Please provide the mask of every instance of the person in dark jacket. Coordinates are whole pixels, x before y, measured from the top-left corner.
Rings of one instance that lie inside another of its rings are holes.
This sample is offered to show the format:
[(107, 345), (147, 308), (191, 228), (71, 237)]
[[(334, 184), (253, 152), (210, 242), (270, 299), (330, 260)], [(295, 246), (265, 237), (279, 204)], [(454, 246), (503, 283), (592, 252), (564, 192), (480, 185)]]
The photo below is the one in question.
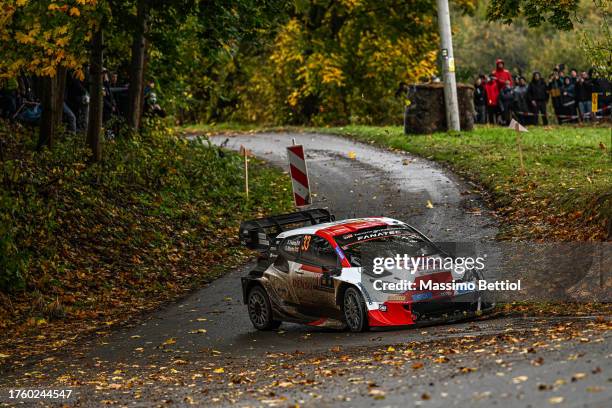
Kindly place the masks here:
[(504, 125), (508, 125), (512, 117), (512, 105), (514, 101), (515, 97), (514, 91), (511, 82), (507, 79), (505, 86), (500, 93), (499, 98), (499, 105), (503, 123)]
[(483, 81), (486, 80), (484, 75), (480, 75), (480, 77), (476, 79), (474, 86), (474, 104), (476, 112), (476, 123), (482, 124), (486, 123), (486, 115), (487, 95)]
[(522, 76), (518, 78), (517, 84), (514, 88), (514, 94), (513, 111), (517, 116), (518, 121), (523, 125), (527, 125), (531, 123), (529, 114), (529, 103), (527, 99), (527, 93), (528, 87), (525, 78)]
[(578, 116), (576, 113), (575, 90), (575, 87), (570, 77), (565, 77), (563, 84), (561, 88), (560, 107), (561, 113), (561, 123), (573, 123), (577, 122)]
[(536, 125), (538, 124), (538, 120), (540, 113), (542, 116), (542, 121), (543, 125), (548, 125), (548, 122), (546, 108), (546, 104), (549, 97), (546, 83), (538, 71), (534, 72), (530, 83), (527, 90), (527, 100), (529, 101), (532, 115), (532, 123)]
[(570, 73), (571, 83), (575, 85), (579, 77), (578, 72), (576, 69), (571, 69)]
[(103, 122), (106, 122), (110, 120), (112, 116), (117, 114), (117, 109), (115, 100), (110, 88), (110, 80), (108, 72), (105, 68), (103, 71)]
[[(86, 84), (75, 76), (74, 72), (68, 72), (66, 77), (65, 102), (70, 111), (73, 113), (76, 118), (76, 130), (79, 132), (86, 132), (87, 130), (89, 105), (89, 95)], [(70, 116), (65, 109), (66, 114)]]
[(592, 101), (592, 85), (590, 80), (586, 72), (582, 72), (578, 78), (575, 87), (575, 96), (579, 111), (580, 115), (582, 121), (587, 121), (591, 119)]
[(18, 82), (16, 78), (9, 78), (4, 81), (0, 79), (0, 112), (4, 118), (12, 119), (15, 114), (17, 110), (18, 90)]
[(561, 111), (561, 89), (563, 85), (563, 72), (558, 70), (558, 68), (555, 68), (549, 78), (547, 86), (551, 99), (554, 112), (557, 119), (557, 123), (561, 123), (561, 117), (560, 119)]

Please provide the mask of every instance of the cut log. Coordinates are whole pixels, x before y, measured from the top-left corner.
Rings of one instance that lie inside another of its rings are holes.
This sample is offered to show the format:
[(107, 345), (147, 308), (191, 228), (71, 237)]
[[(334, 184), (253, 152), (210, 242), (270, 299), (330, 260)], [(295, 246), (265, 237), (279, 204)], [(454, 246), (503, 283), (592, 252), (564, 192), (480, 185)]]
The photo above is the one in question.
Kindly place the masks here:
[[(444, 99), (444, 89), (442, 83), (410, 84), (407, 97), (410, 102), (406, 107), (404, 117), (404, 130), (405, 134), (430, 134), (436, 132), (448, 130), (446, 119)], [(459, 83), (457, 86), (461, 130), (466, 131), (473, 130), (474, 124), (473, 86)]]

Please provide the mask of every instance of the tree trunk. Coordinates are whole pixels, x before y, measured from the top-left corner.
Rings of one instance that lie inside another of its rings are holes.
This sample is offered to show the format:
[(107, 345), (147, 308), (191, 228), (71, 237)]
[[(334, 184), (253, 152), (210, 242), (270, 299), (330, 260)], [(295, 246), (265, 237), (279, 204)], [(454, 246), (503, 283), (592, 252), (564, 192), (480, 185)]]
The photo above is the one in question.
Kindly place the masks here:
[(131, 129), (135, 131), (139, 129), (141, 120), (143, 101), (143, 90), (146, 43), (145, 35), (147, 30), (148, 8), (148, 0), (138, 0), (137, 5), (137, 26), (134, 34), (132, 46), (132, 53), (130, 71), (130, 79), (128, 101), (128, 124)]
[(103, 37), (102, 26), (93, 34), (90, 59), (90, 103), (87, 134), (87, 144), (90, 148), (92, 152), (92, 162), (97, 162), (101, 160), (101, 137), (103, 114), (103, 78), (102, 74), (103, 54)]
[(62, 124), (63, 112), (63, 107), (65, 95), (65, 91), (67, 70), (66, 67), (59, 66), (57, 70), (56, 83), (56, 96), (55, 103), (57, 115), (55, 117), (55, 126), (56, 128)]
[(38, 150), (45, 146), (52, 148), (54, 143), (55, 129), (55, 118), (57, 114), (56, 109), (56, 81), (55, 77), (42, 77), (42, 112), (39, 131)]

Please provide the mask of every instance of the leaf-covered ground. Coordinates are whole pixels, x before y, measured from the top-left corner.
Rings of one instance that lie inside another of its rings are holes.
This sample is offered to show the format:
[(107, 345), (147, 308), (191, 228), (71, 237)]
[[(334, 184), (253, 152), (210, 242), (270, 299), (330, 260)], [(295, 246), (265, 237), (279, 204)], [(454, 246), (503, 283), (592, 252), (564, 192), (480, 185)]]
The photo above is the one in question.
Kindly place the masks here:
[(203, 140), (188, 141), (167, 129), (151, 131), (136, 139), (105, 142), (105, 159), (101, 164), (89, 165), (83, 141), (76, 137), (66, 137), (51, 151), (35, 152), (32, 133), (5, 127), (1, 123), (2, 159), (0, 163), (0, 354), (9, 349), (14, 353), (25, 354), (58, 348), (87, 332), (100, 331), (177, 297), (245, 261), (248, 255), (238, 247), (237, 233), (239, 222), (245, 218), (288, 210), (291, 206), (289, 177), (251, 158), (249, 201), (244, 196), (243, 159), (232, 153), (220, 151)]
[[(112, 362), (99, 359), (94, 364), (83, 365), (79, 350), (71, 354), (72, 358), (52, 357), (39, 362), (20, 378), (7, 377), (5, 382), (16, 388), (52, 387), (73, 389), (81, 406), (138, 404), (143, 406), (162, 405), (217, 405), (290, 407), (303, 406), (369, 406), (374, 403), (399, 407), (411, 400), (415, 406), (430, 400), (437, 400), (436, 406), (464, 400), (493, 405), (495, 400), (507, 405), (517, 400), (542, 401), (535, 406), (553, 405), (578, 395), (602, 399), (610, 395), (610, 375), (608, 361), (595, 357), (609, 352), (611, 322), (605, 317), (609, 311), (598, 317), (560, 319), (541, 317), (508, 320), (496, 334), (481, 332), (479, 325), (440, 327), (406, 330), (406, 342), (392, 345), (346, 348), (340, 342), (327, 350), (312, 352), (309, 348), (311, 334), (305, 333), (295, 352), (279, 352), (243, 358), (240, 351), (228, 353), (207, 349), (192, 354), (181, 350), (180, 339), (170, 338), (155, 346), (160, 356), (155, 360), (144, 360), (137, 357), (139, 349), (131, 361)], [(366, 333), (375, 344), (385, 333)], [(420, 340), (410, 340), (418, 332)]]

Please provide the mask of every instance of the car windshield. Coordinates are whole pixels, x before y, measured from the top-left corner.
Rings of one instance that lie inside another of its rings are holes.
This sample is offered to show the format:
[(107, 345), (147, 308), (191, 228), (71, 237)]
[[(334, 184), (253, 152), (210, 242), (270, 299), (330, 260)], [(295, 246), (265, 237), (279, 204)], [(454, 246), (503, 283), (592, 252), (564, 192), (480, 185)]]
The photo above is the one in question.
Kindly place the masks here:
[(408, 228), (388, 227), (379, 228), (360, 231), (336, 237), (336, 241), (340, 246), (352, 267), (362, 267), (362, 260), (365, 256), (367, 250), (372, 257), (395, 257), (396, 254), (406, 254), (413, 257), (428, 256), (441, 252), (430, 243), (426, 241), (419, 235)]

